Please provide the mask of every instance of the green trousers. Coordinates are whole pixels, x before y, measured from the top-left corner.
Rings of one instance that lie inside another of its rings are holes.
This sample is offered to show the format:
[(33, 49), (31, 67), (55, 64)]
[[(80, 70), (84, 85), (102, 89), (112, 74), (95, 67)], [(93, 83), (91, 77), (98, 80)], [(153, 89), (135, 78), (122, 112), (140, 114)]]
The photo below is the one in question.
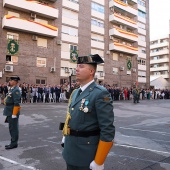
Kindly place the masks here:
[(19, 134), (18, 121), (19, 117), (15, 118), (12, 118), (12, 116), (8, 116), (9, 130), (11, 138), (11, 143), (9, 144), (13, 145), (17, 145), (18, 143)]
[(90, 170), (90, 168), (88, 167), (80, 167), (69, 165), (67, 163), (67, 170)]

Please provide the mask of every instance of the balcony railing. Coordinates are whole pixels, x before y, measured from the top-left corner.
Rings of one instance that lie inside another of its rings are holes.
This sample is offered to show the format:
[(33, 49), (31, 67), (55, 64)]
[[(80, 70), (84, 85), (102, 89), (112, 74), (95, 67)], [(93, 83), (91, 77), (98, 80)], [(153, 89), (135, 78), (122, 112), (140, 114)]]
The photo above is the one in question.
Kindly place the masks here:
[(128, 17), (126, 17), (122, 15), (119, 13), (114, 12), (114, 14), (112, 14), (109, 16), (109, 20), (110, 22), (114, 22), (127, 25), (130, 27), (137, 29), (138, 28), (137, 23), (136, 21)]
[(130, 32), (127, 31), (118, 27), (113, 26), (115, 27), (114, 28), (109, 30), (109, 34), (110, 36), (113, 35), (117, 36), (122, 37), (135, 42), (136, 41), (138, 41), (138, 35), (134, 33)]
[(139, 54), (138, 53), (138, 48), (124, 44), (116, 42), (112, 43), (109, 45), (109, 50), (121, 51), (122, 52), (129, 53), (135, 55)]
[(130, 5), (119, 0), (113, 0), (109, 2), (109, 7), (116, 6), (119, 8), (120, 8), (125, 11), (127, 11), (127, 12), (136, 16), (137, 14), (137, 8), (134, 7)]
[(58, 18), (58, 9), (55, 8), (49, 5), (41, 3), (37, 1), (23, 0), (15, 0), (17, 1), (11, 0), (3, 0), (3, 5), (6, 7), (10, 7), (11, 9), (11, 7), (15, 9), (24, 11), (26, 12), (38, 14), (38, 15), (47, 17), (48, 18), (54, 19)]
[(23, 19), (14, 16), (6, 15), (5, 15), (3, 19), (2, 26), (2, 28), (12, 29), (15, 30), (20, 30), (18, 31), (33, 33), (50, 37), (54, 37), (58, 36), (58, 28), (54, 26), (47, 24), (42, 23), (31, 20)]

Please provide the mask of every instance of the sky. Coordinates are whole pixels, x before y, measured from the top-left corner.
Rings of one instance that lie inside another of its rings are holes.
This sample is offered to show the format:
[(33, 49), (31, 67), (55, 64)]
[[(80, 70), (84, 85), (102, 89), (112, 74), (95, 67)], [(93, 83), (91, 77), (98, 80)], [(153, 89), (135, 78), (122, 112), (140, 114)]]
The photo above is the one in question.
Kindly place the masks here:
[(170, 32), (169, 33), (170, 28), (169, 30), (170, 10), (170, 0), (149, 0), (149, 2), (150, 8), (149, 6), (150, 14), (150, 40), (154, 40), (154, 39), (163, 37), (169, 34)]

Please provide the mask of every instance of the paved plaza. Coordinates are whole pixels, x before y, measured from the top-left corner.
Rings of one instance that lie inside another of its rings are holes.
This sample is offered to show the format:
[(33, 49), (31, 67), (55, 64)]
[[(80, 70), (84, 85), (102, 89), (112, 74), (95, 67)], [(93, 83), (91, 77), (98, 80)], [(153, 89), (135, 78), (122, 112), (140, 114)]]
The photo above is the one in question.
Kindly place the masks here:
[[(170, 100), (144, 100), (137, 104), (133, 104), (132, 101), (118, 101), (114, 102), (115, 122), (116, 130), (115, 143), (109, 154), (105, 163), (105, 170), (170, 170)], [(64, 121), (65, 119), (67, 103), (38, 103), (34, 104), (22, 104), (20, 120), (20, 135), (19, 146), (17, 149), (9, 150), (5, 150), (5, 145), (9, 143), (9, 139), (8, 124), (4, 123), (5, 116), (2, 116), (3, 105), (0, 105), (0, 170), (66, 170), (66, 166), (61, 154), (62, 150), (60, 143), (62, 137), (61, 133), (58, 129), (59, 123)]]

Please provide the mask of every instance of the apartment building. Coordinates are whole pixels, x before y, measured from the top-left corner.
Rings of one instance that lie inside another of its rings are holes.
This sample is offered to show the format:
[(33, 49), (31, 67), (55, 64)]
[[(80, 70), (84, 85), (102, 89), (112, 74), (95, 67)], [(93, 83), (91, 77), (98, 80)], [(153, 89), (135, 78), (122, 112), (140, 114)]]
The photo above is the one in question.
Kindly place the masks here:
[(159, 39), (152, 40), (150, 43), (150, 79), (153, 80), (161, 76), (168, 81), (170, 81), (170, 72), (169, 74), (170, 66), (170, 61), (169, 48), (170, 38), (168, 34), (167, 36), (163, 37), (162, 37)]
[(90, 1), (81, 0), (18, 0), (14, 2), (14, 0), (2, 0), (0, 3), (0, 13), (1, 19), (0, 26), (0, 41), (1, 49), (0, 53), (1, 57), (0, 68), (0, 82), (7, 81), (10, 76), (17, 75), (21, 77), (22, 82), (27, 82), (33, 84), (53, 84), (64, 83), (70, 79), (75, 81), (75, 76), (76, 60), (78, 55), (80, 56), (90, 54), (98, 54), (104, 59), (105, 63), (98, 66), (97, 71), (94, 79), (99, 82), (106, 82), (111, 85), (131, 87), (135, 84), (144, 87), (149, 87), (149, 75), (150, 71), (149, 56), (150, 52), (149, 45), (149, 1), (141, 0), (89, 0)]

